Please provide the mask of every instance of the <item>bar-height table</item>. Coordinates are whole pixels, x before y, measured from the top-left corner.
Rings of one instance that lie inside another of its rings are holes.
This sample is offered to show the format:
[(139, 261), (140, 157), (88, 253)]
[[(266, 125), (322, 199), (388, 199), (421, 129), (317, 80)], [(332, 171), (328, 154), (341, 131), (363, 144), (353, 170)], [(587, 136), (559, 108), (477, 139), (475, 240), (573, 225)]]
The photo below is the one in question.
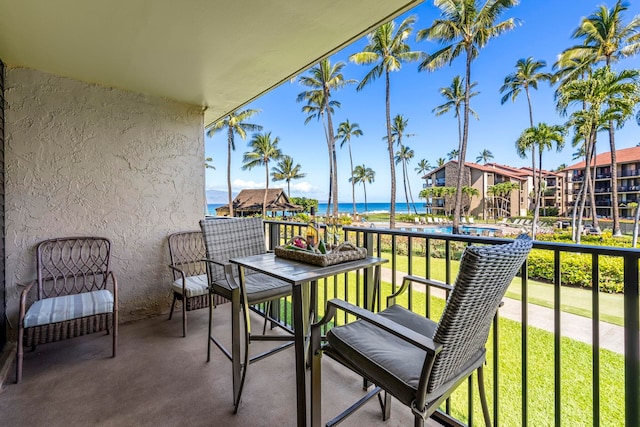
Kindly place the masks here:
[(293, 325), (294, 330), (296, 381), (297, 417), (297, 425), (301, 427), (307, 425), (307, 402), (305, 360), (305, 338), (307, 331), (303, 305), (303, 286), (310, 285), (317, 286), (318, 280), (357, 270), (374, 268), (373, 278), (365, 276), (365, 308), (371, 309), (373, 304), (373, 288), (379, 285), (380, 277), (380, 266), (389, 260), (381, 258), (371, 257), (324, 267), (317, 266), (278, 257), (271, 253), (231, 259), (231, 262), (245, 268), (260, 272), (292, 284)]

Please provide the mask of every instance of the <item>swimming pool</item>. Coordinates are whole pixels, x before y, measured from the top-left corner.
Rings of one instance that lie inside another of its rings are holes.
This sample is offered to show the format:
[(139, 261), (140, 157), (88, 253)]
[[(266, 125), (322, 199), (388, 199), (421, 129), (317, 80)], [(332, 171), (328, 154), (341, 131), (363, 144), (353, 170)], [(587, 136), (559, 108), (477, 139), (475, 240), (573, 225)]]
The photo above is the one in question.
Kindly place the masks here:
[[(452, 226), (425, 226), (423, 227), (400, 228), (401, 231), (408, 231), (429, 233), (444, 234), (452, 234)], [(468, 226), (461, 226), (461, 230), (462, 234), (475, 235), (483, 235), (494, 236), (496, 231), (499, 229), (495, 228), (479, 227)]]

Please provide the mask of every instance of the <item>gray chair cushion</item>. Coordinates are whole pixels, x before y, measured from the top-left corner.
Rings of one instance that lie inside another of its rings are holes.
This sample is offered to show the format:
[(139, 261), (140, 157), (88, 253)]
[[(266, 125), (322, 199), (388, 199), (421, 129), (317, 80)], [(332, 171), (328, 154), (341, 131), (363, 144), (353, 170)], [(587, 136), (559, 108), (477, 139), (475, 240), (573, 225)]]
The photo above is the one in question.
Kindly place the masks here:
[(37, 301), (30, 306), (24, 318), (24, 326), (25, 328), (71, 320), (88, 316), (113, 312), (114, 310), (114, 301), (113, 294), (108, 290), (100, 290), (90, 292), (42, 299)]
[[(204, 275), (190, 276), (185, 277), (185, 285), (184, 283), (186, 297), (189, 298), (208, 294), (208, 281), (207, 276), (205, 273)], [(172, 282), (172, 290), (178, 294), (182, 295), (183, 291), (183, 282), (181, 278)]]
[[(261, 273), (254, 273), (245, 275), (245, 286), (247, 294), (248, 303), (251, 305), (278, 298), (289, 296), (292, 291), (291, 285), (282, 281)], [(214, 292), (228, 299), (231, 299), (231, 290), (226, 280), (219, 280), (214, 283)]]
[[(380, 386), (392, 394), (406, 405), (410, 405), (415, 396), (426, 355), (424, 351), (401, 339), (365, 321), (359, 320), (348, 324), (332, 328), (327, 334), (327, 338), (330, 348), (325, 351), (332, 356), (331, 347), (341, 356), (340, 360), (350, 365), (358, 372), (365, 373)], [(437, 324), (429, 319), (411, 312), (398, 305), (394, 305), (377, 314), (430, 338), (434, 336)]]

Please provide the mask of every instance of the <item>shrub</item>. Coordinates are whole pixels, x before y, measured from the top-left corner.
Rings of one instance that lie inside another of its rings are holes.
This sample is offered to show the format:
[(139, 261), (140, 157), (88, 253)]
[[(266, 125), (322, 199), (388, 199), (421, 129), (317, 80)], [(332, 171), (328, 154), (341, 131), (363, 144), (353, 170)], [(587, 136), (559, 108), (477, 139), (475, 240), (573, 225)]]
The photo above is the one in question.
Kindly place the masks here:
[[(572, 254), (566, 253), (561, 255), (561, 268), (560, 273), (561, 281), (561, 285), (588, 288), (592, 288), (592, 274), (591, 255), (585, 254)], [(605, 257), (599, 258), (600, 276), (600, 289), (605, 292), (614, 293), (618, 293), (623, 292), (624, 287), (623, 282), (623, 259), (616, 257)], [(530, 278), (544, 281), (553, 282), (554, 278), (554, 255), (552, 252), (540, 250), (532, 250), (528, 259), (528, 274)]]

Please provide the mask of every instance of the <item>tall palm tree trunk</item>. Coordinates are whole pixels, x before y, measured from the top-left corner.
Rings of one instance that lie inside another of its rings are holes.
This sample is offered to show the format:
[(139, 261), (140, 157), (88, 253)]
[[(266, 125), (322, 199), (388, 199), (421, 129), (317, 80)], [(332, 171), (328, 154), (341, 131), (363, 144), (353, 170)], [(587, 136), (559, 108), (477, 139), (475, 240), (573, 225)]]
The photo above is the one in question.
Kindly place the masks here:
[(458, 172), (454, 214), (452, 228), (452, 234), (460, 234), (460, 216), (462, 201), (462, 194), (464, 165), (466, 154), (468, 136), (470, 91), (470, 78), (472, 54), (470, 46), (466, 46), (466, 71), (464, 111), (463, 130), (463, 136), (459, 148)]
[(323, 129), (325, 133), (325, 138), (326, 138), (329, 156), (329, 187), (327, 207), (326, 216), (328, 217), (330, 214), (332, 196), (333, 186), (333, 162), (331, 145), (328, 132), (326, 124), (323, 117)]
[(231, 155), (233, 143), (233, 129), (230, 127), (228, 127), (228, 145), (227, 168), (227, 175), (228, 197), (228, 202), (229, 216), (234, 218), (233, 205), (233, 201), (231, 179)]
[(336, 151), (334, 130), (333, 128), (331, 114), (327, 107), (327, 121), (329, 141), (330, 149), (330, 153), (332, 165), (332, 175), (331, 182), (333, 197), (333, 206), (332, 213), (335, 217), (338, 212), (338, 193), (337, 170), (337, 156)]
[(622, 235), (620, 228), (619, 214), (618, 197), (617, 174), (617, 159), (615, 143), (615, 134), (613, 120), (609, 120), (609, 137), (611, 156), (611, 178), (612, 188), (611, 190), (612, 194), (611, 198), (612, 202), (613, 232), (613, 237), (621, 237)]
[[(536, 180), (536, 144), (534, 143), (531, 148), (532, 168), (532, 186), (534, 202), (534, 214), (531, 228), (532, 238), (535, 239), (536, 234), (537, 230), (537, 226), (539, 219), (539, 205), (540, 179)], [(534, 126), (531, 101), (528, 86), (526, 86), (525, 91), (529, 110), (530, 126), (532, 129)]]
[(365, 211), (368, 212), (367, 196), (366, 191), (366, 185), (364, 181), (363, 182), (364, 197), (365, 201)]
[(417, 208), (416, 210), (415, 202), (413, 198), (411, 189), (410, 185), (410, 181), (407, 175), (407, 185), (409, 193), (409, 196), (411, 200), (411, 202), (415, 215), (418, 215)]
[(407, 189), (407, 179), (406, 166), (406, 162), (403, 158), (402, 162), (403, 182), (404, 192), (406, 201), (407, 213), (410, 214), (411, 210), (410, 211), (409, 197)]
[(268, 162), (265, 162), (265, 170), (266, 184), (265, 191), (263, 199), (263, 204), (262, 215), (263, 219), (266, 218), (266, 208), (267, 198), (269, 186), (269, 175)]
[(387, 136), (388, 149), (390, 162), (391, 186), (390, 215), (390, 228), (395, 229), (395, 222), (396, 208), (395, 204), (396, 194), (395, 165), (393, 147), (393, 141), (391, 133), (390, 101), (390, 86), (389, 71), (385, 69), (386, 85), (386, 114)]
[(592, 226), (600, 230), (598, 217), (597, 214), (595, 195), (596, 164), (596, 135), (595, 130), (593, 134), (592, 144), (592, 148), (589, 166), (593, 160), (593, 169), (590, 168), (591, 175), (591, 179), (589, 185), (590, 202), (592, 207), (591, 212), (592, 222)]
[(349, 158), (350, 160), (350, 166), (352, 194), (352, 199), (353, 217), (355, 220), (356, 210), (355, 191), (354, 172), (352, 154), (350, 143), (350, 140), (348, 143)]

